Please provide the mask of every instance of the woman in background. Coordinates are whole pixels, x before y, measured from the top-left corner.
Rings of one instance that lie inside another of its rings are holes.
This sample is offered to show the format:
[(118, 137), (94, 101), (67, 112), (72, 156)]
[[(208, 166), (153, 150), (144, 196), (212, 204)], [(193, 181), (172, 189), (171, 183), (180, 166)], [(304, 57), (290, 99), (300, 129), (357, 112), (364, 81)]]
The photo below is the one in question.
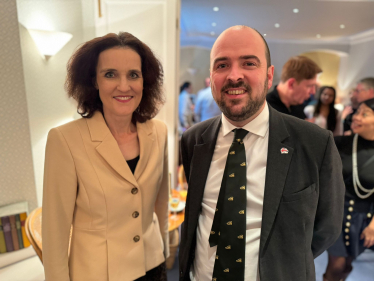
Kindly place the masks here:
[(316, 105), (310, 105), (305, 107), (304, 111), (309, 121), (316, 124), (322, 128), (327, 129), (333, 132), (334, 136), (342, 135), (341, 113), (334, 107), (335, 103), (336, 93), (335, 88), (328, 86), (324, 86), (320, 88), (319, 93), (318, 101)]
[(351, 129), (354, 135), (336, 137), (335, 141), (341, 157), (343, 165), (343, 175), (346, 187), (345, 206), (342, 232), (335, 244), (328, 249), (329, 257), (329, 261), (324, 277), (324, 281), (338, 281), (345, 280), (352, 270), (352, 261), (355, 259), (367, 248), (374, 250), (374, 222), (373, 218), (374, 210), (374, 98), (361, 103), (357, 111), (353, 116)]
[[(163, 73), (161, 64), (155, 57), (149, 47), (129, 33), (121, 32), (117, 35), (112, 33), (86, 42), (75, 52), (68, 63), (66, 84), (67, 94), (78, 102), (78, 111), (83, 118), (53, 129), (49, 132), (46, 149), (43, 202), (43, 259), (46, 281), (74, 280), (83, 281), (107, 281), (166, 280), (165, 259), (168, 255), (168, 177), (167, 132), (166, 125), (160, 121), (152, 119), (157, 113), (164, 100), (162, 91)], [(73, 227), (69, 254), (68, 256), (69, 234)]]

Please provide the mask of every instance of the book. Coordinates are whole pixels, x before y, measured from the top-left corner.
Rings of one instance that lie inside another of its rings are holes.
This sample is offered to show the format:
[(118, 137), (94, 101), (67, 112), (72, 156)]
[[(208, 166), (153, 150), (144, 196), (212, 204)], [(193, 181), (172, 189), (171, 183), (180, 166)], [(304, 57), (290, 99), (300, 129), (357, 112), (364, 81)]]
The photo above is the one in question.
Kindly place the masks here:
[(16, 222), (15, 215), (10, 215), (9, 218), (11, 228), (11, 232), (13, 244), (13, 249), (15, 250), (19, 250), (19, 245), (17, 231), (16, 226)]
[(22, 235), (23, 241), (23, 245), (25, 248), (30, 246), (30, 243), (27, 237), (25, 229), (25, 224), (27, 216), (26, 212), (20, 214), (21, 228)]
[(9, 218), (10, 217), (6, 216), (1, 218), (2, 222), (4, 235), (6, 246), (6, 248), (7, 252), (11, 252), (14, 250), (13, 245), (11, 230), (11, 228)]
[(18, 238), (19, 246), (20, 249), (24, 248), (22, 236), (21, 224), (20, 220), (20, 216), (18, 213), (15, 217), (16, 221), (16, 226), (17, 234)]
[(5, 253), (6, 251), (6, 247), (4, 234), (2, 225), (2, 221), (0, 218), (0, 253)]

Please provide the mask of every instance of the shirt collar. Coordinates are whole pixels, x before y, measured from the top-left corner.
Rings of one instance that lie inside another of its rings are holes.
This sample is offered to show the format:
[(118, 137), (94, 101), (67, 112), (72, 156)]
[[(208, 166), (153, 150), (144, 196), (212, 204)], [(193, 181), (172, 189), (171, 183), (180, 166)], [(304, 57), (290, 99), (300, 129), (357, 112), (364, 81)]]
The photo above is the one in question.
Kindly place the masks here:
[[(242, 128), (253, 134), (255, 134), (261, 137), (264, 137), (269, 127), (269, 111), (268, 106), (266, 100), (265, 102), (265, 106), (261, 113), (254, 119), (248, 123), (244, 126)], [(237, 127), (230, 123), (222, 113), (222, 129), (223, 135), (224, 137)]]

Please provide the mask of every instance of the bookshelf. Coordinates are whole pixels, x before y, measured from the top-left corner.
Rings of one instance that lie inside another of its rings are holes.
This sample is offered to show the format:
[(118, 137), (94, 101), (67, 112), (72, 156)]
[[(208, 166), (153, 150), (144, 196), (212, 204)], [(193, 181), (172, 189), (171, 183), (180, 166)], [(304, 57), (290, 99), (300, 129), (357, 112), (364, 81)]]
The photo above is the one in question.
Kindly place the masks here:
[[(25, 247), (24, 248), (4, 253), (0, 253), (0, 268), (7, 266), (30, 257), (35, 256), (35, 252), (30, 245), (25, 243)], [(29, 213), (28, 206), (28, 202), (20, 202), (4, 206), (0, 206), (0, 218), (6, 217), (13, 216), (25, 213), (27, 214)], [(17, 235), (12, 237), (13, 239), (17, 238)], [(17, 224), (21, 223), (18, 220)], [(2, 234), (4, 235), (4, 231)]]

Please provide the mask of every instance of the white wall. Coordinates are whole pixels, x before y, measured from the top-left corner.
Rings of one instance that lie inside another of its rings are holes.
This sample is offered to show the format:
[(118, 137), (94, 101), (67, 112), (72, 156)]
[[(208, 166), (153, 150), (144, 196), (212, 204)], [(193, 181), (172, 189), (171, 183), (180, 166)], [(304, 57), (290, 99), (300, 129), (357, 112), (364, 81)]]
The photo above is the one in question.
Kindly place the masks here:
[(28, 112), (22, 62), (20, 39), (18, 28), (16, 0), (10, 0), (6, 1), (0, 1), (0, 24), (1, 28), (0, 53), (0, 60), (1, 64), (0, 73), (0, 144), (0, 206), (23, 201), (28, 201), (30, 211), (37, 207), (32, 157)]
[(374, 38), (370, 41), (364, 42), (356, 44), (352, 44), (350, 48), (349, 55), (344, 62), (344, 76), (340, 78), (340, 83), (344, 89), (349, 89), (354, 87), (357, 81), (363, 78), (368, 77), (374, 77)]
[[(22, 58), (24, 70), (24, 77), (30, 125), (31, 140), (38, 204), (40, 207), (42, 203), (45, 145), (48, 132), (51, 128), (58, 126), (72, 120), (76, 117), (76, 106), (74, 102), (68, 98), (64, 88), (64, 83), (66, 75), (66, 67), (68, 60), (76, 47), (83, 42), (82, 13), (81, 1), (71, 1), (49, 0), (50, 1), (36, 0), (32, 1), (26, 0), (17, 0), (18, 17), (20, 23), (19, 32), (21, 40)], [(60, 31), (71, 33), (73, 37), (64, 47), (61, 51), (47, 61), (42, 58), (35, 44), (26, 28), (31, 29), (38, 29)]]

